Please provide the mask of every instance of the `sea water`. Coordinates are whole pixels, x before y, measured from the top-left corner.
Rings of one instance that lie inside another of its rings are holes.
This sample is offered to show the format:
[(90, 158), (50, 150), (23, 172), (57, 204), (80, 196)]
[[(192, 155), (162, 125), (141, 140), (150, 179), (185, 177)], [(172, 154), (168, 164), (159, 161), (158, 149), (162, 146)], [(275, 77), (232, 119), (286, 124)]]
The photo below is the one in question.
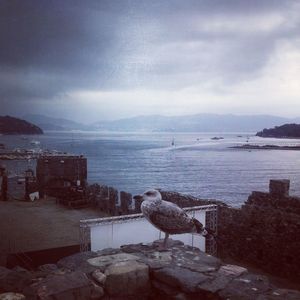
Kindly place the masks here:
[[(257, 137), (250, 133), (177, 133), (143, 132), (135, 133), (113, 132), (90, 132), (74, 131), (72, 132), (47, 132), (43, 135), (35, 136), (0, 136), (0, 143), (4, 143), (7, 148), (38, 148), (62, 151), (78, 154), (83, 154), (88, 160), (88, 182), (109, 185), (121, 190), (135, 194), (139, 194), (149, 188), (157, 188), (189, 194), (197, 197), (221, 200), (233, 206), (241, 206), (253, 190), (268, 191), (269, 179), (291, 179), (291, 194), (300, 196), (300, 151), (282, 150), (255, 150), (233, 149), (229, 147), (236, 145), (251, 144), (300, 145), (300, 140), (282, 139), (268, 139)], [(20, 172), (27, 167), (35, 167), (35, 161), (2, 161), (11, 172)], [(31, 145), (32, 140), (39, 141), (41, 145)], [(213, 137), (223, 137), (223, 139), (212, 140)]]

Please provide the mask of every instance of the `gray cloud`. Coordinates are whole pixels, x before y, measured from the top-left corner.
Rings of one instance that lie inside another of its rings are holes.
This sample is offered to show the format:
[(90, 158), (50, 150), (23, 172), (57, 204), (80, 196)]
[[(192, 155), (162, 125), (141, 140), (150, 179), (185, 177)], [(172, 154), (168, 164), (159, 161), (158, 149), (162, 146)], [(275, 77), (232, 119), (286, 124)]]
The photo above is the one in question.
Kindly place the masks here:
[(129, 0), (110, 1), (48, 0), (1, 0), (0, 5), (0, 100), (5, 104), (7, 111), (11, 111), (13, 106), (6, 103), (18, 103), (22, 107), (26, 102), (51, 101), (57, 97), (61, 99), (77, 90), (112, 91), (133, 89), (137, 88), (165, 90), (182, 89), (194, 86), (216, 90), (220, 89), (220, 85), (228, 86), (256, 78), (267, 64), (280, 41), (299, 38), (299, 14), (295, 8), (297, 1), (254, 0), (250, 1), (234, 0), (187, 1), (175, 0), (171, 1)]

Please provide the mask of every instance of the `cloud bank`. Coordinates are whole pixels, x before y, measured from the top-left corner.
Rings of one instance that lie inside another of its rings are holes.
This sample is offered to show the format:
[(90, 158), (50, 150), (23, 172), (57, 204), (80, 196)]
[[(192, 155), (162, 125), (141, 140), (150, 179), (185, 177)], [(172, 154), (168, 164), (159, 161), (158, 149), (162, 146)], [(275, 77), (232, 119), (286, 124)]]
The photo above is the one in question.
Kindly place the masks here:
[(250, 114), (255, 113), (268, 113), (294, 117), (300, 109), (300, 6), (298, 1), (256, 0), (252, 1), (232, 0), (149, 1), (121, 0), (117, 1), (41, 0), (0, 0), (0, 97), (2, 113), (21, 115), (28, 112), (36, 112), (88, 122), (104, 119), (113, 119), (141, 114), (157, 114), (174, 115), (205, 112)]

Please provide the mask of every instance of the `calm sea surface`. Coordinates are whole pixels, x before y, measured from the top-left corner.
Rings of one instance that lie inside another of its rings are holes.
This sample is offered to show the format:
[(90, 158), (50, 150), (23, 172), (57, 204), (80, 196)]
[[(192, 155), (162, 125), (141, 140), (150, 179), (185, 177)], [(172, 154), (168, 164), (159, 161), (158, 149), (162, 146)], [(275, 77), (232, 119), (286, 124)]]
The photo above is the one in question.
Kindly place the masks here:
[[(148, 188), (160, 188), (190, 194), (198, 197), (218, 199), (235, 206), (240, 206), (253, 190), (267, 191), (269, 179), (291, 179), (291, 194), (300, 196), (300, 151), (266, 150), (248, 150), (229, 149), (231, 145), (246, 144), (247, 134), (243, 133), (126, 133), (80, 132), (47, 132), (41, 136), (28, 136), (27, 140), (19, 136), (0, 136), (0, 143), (6, 144), (7, 148), (24, 147), (30, 149), (38, 146), (29, 145), (31, 140), (39, 141), (41, 149), (51, 149), (85, 155), (88, 160), (88, 180), (90, 184), (96, 182), (116, 187), (120, 190), (128, 191), (134, 194), (141, 193)], [(249, 134), (249, 144), (300, 145), (300, 140), (282, 139), (263, 139)], [(1, 161), (13, 172), (19, 172), (26, 167), (30, 166), (34, 167), (34, 162)], [(223, 136), (222, 140), (210, 140), (215, 136)], [(175, 146), (171, 145), (174, 138)]]

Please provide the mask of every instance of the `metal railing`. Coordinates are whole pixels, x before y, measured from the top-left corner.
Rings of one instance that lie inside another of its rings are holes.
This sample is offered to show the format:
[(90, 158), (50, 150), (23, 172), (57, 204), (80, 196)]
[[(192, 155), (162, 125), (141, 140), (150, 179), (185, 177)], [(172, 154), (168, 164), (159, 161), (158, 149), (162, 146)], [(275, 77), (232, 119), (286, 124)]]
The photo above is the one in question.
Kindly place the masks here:
[[(79, 229), (79, 237), (80, 251), (82, 252), (91, 250), (91, 228), (94, 227), (104, 225), (110, 225), (131, 222), (139, 220), (144, 218), (143, 213), (138, 213), (140, 214), (135, 214), (116, 216), (111, 217), (99, 218), (80, 220)], [(212, 204), (210, 205), (205, 205), (183, 208), (185, 211), (193, 217), (195, 217), (195, 213), (198, 211), (205, 211), (205, 227), (209, 228), (216, 232), (217, 232), (217, 205)], [(217, 248), (215, 239), (207, 239), (205, 245), (205, 251), (212, 255), (216, 255)], [(193, 244), (194, 234), (192, 234), (192, 246)]]

